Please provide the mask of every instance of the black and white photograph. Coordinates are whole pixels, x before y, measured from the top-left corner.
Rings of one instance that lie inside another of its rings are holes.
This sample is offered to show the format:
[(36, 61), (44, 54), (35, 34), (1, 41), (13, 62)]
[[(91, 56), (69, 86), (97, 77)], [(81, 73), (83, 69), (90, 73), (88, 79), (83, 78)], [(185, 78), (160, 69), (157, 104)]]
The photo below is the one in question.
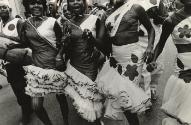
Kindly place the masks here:
[(0, 0), (0, 125), (191, 125), (191, 0)]

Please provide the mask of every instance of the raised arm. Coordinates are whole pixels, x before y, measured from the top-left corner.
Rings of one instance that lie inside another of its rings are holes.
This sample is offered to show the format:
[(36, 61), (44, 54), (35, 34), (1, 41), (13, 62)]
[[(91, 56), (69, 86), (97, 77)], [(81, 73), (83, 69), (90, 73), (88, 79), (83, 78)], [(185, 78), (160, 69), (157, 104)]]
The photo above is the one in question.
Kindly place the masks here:
[(134, 8), (135, 6), (135, 10), (137, 14), (139, 20), (142, 25), (143, 23), (143, 25), (146, 29), (148, 33), (148, 46), (145, 52), (145, 58), (148, 62), (149, 58), (153, 57), (152, 56), (152, 52), (155, 38), (155, 31), (147, 15), (145, 10), (144, 9), (144, 8), (139, 5), (135, 5)]
[(56, 20), (53, 28), (53, 29), (55, 33), (56, 39), (56, 44), (58, 49), (60, 49), (62, 44), (61, 40), (62, 38), (62, 31), (60, 26), (58, 22)]
[(162, 27), (162, 32), (158, 43), (154, 51), (154, 59), (152, 60), (156, 61), (158, 57), (161, 53), (162, 52), (166, 42), (169, 36), (172, 32), (174, 28), (174, 24), (173, 26), (171, 19), (169, 18), (165, 20)]

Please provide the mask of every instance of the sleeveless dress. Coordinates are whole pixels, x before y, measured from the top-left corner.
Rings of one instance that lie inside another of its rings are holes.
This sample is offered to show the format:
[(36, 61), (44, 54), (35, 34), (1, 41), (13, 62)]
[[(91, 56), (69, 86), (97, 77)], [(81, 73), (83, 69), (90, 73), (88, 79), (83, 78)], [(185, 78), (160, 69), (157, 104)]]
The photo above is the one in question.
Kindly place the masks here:
[[(107, 99), (105, 112), (104, 117), (111, 118), (109, 119), (119, 120), (123, 119), (121, 112), (127, 111), (127, 110), (132, 112), (133, 113), (140, 113), (146, 110), (151, 104), (149, 100), (149, 96), (144, 92), (142, 88), (139, 87), (139, 84), (142, 70), (143, 62), (142, 58), (144, 51), (141, 46), (139, 41), (135, 43), (120, 46), (112, 45), (112, 55), (110, 58), (110, 60), (106, 61), (96, 80), (97, 83), (101, 93), (105, 95)], [(110, 37), (111, 37), (115, 36), (118, 30), (119, 26), (122, 21), (124, 22), (124, 15), (128, 13), (133, 5), (137, 3), (134, 1), (129, 1), (115, 11), (108, 17), (106, 21), (106, 25), (110, 23), (113, 28), (111, 29), (109, 33)], [(136, 29), (138, 29), (138, 21), (135, 21), (136, 25), (137, 23)], [(128, 21), (134, 21), (130, 19), (129, 19)]]
[(102, 102), (103, 98), (101, 94), (100, 94), (98, 90), (97, 85), (94, 81), (97, 75), (98, 69), (98, 65), (97, 67), (99, 53), (92, 43), (89, 41), (82, 39), (82, 31), (85, 29), (89, 29), (92, 33), (94, 37), (96, 34), (96, 22), (98, 18), (97, 16), (93, 15), (89, 15), (89, 17), (79, 26), (77, 26), (68, 21), (71, 26), (72, 33), (71, 34), (71, 41), (68, 46), (68, 53), (69, 59), (65, 73), (68, 76), (67, 81), (68, 84), (65, 89), (65, 93), (73, 100), (73, 105), (81, 117), (90, 122), (92, 122), (96, 120), (101, 117), (102, 109), (103, 107)]
[(172, 75), (167, 82), (164, 93), (162, 109), (165, 113), (174, 118), (177, 119), (183, 123), (191, 124), (191, 82), (190, 80), (186, 80), (186, 77), (190, 77), (191, 65), (191, 52), (190, 52), (185, 48), (184, 52), (179, 52), (179, 48), (180, 48), (191, 45), (191, 29), (190, 31), (191, 23), (191, 17), (186, 17), (188, 18), (184, 19), (176, 25), (173, 32), (172, 33), (172, 37), (175, 45), (178, 51), (177, 57), (177, 61), (175, 70), (175, 74)]
[(21, 39), (22, 37), (22, 41), (25, 41), (25, 45), (32, 49), (32, 65), (24, 66), (24, 69), (26, 73), (25, 79), (26, 77), (27, 87), (25, 88), (26, 94), (27, 94), (33, 97), (42, 97), (46, 95), (51, 93), (55, 93), (59, 94), (60, 93), (64, 93), (64, 88), (66, 85), (66, 76), (64, 72), (62, 72), (55, 70), (55, 58), (58, 52), (57, 48), (56, 47), (56, 39), (53, 27), (55, 23), (56, 19), (49, 17), (37, 28), (35, 28), (29, 20), (26, 20), (25, 24), (24, 25), (24, 30), (23, 30), (25, 34), (22, 34)]

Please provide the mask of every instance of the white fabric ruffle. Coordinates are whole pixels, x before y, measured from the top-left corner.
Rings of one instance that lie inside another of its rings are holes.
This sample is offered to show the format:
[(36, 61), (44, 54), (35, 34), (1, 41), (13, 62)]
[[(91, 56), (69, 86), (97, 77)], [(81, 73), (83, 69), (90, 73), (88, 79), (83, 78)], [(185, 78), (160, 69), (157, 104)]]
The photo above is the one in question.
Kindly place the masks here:
[(108, 100), (106, 101), (108, 102), (106, 106), (105, 117), (117, 120), (120, 120), (118, 114), (119, 116), (121, 111), (122, 112), (128, 110), (132, 112), (133, 113), (140, 113), (146, 110), (151, 105), (149, 96), (138, 86), (131, 81), (127, 78), (120, 75), (117, 71), (117, 70), (112, 67), (110, 67), (109, 61), (106, 61), (101, 71), (98, 76), (96, 81), (100, 90), (100, 93), (102, 93), (106, 96)]
[(73, 104), (76, 109), (81, 116), (82, 117), (87, 120), (91, 122), (92, 122), (101, 117), (102, 110), (103, 106), (102, 102), (103, 98), (101, 94), (99, 92), (96, 83), (94, 82), (86, 76), (78, 71), (69, 63), (68, 63), (66, 71), (65, 71), (68, 76), (67, 81), (68, 84), (65, 89), (65, 93), (71, 98), (75, 101), (74, 102)]
[(27, 85), (25, 89), (26, 93), (27, 94), (33, 97), (42, 97), (48, 94), (53, 93), (64, 93), (65, 90), (64, 89), (67, 83), (67, 81), (66, 83), (67, 78), (66, 74), (64, 72), (60, 72), (52, 69), (42, 69), (42, 68), (31, 65), (27, 66), (23, 66), (24, 69), (26, 73), (26, 76), (25, 76), (27, 83)]
[(191, 83), (185, 83), (184, 80), (178, 78), (177, 76), (173, 75), (169, 78), (169, 79), (165, 88), (165, 90), (163, 100), (162, 110), (167, 114), (177, 119), (183, 123), (186, 123), (191, 124), (191, 107), (190, 109), (191, 103)]

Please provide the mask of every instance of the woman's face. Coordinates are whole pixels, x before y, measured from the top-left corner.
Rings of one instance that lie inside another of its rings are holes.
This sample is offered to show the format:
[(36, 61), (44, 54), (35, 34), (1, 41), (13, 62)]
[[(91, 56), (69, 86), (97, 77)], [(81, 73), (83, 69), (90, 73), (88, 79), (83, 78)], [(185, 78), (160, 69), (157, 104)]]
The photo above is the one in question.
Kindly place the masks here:
[(70, 9), (74, 14), (78, 15), (83, 13), (84, 8), (84, 4), (83, 0), (68, 0), (68, 2)]
[(42, 0), (31, 0), (29, 4), (29, 8), (32, 15), (35, 16), (39, 16), (37, 17), (43, 16), (43, 12), (44, 10)]

